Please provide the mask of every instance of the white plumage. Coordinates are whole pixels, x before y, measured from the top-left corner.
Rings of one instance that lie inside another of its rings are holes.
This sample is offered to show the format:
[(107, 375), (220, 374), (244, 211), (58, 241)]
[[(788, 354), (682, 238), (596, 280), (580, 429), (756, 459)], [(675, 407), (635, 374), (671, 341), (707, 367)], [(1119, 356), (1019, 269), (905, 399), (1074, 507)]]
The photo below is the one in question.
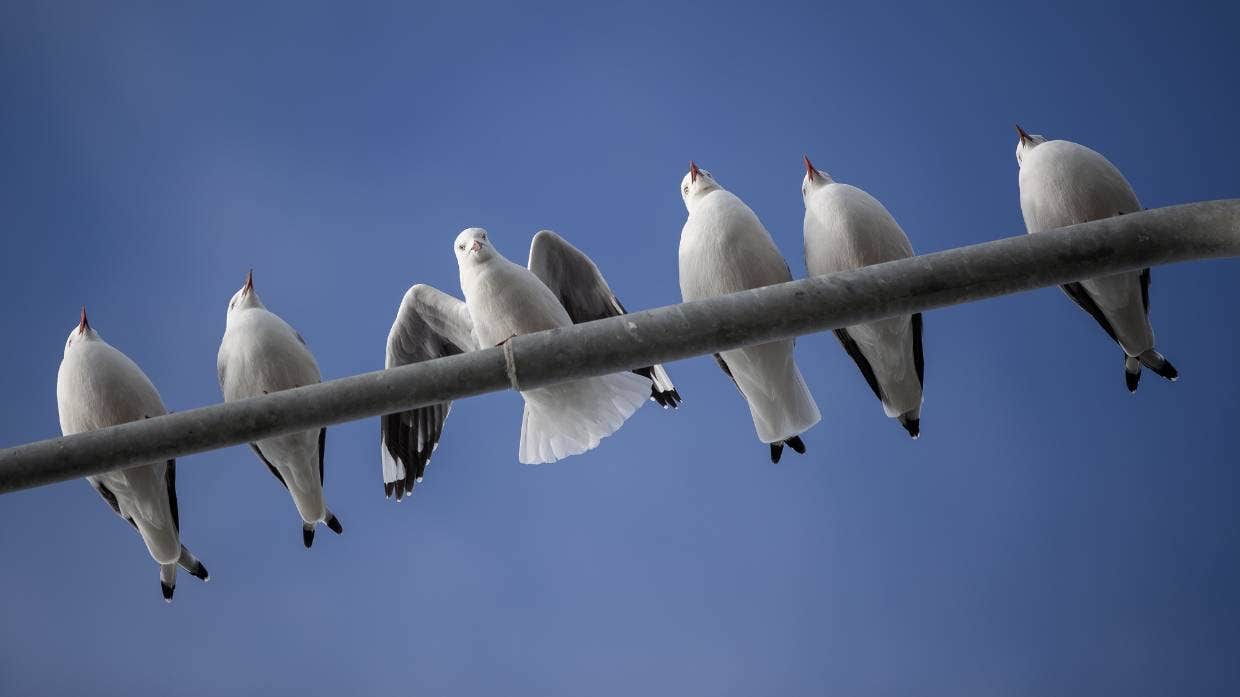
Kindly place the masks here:
[[(321, 379), (317, 363), (300, 335), (278, 316), (266, 309), (254, 288), (251, 271), (242, 288), (235, 293), (228, 305), (226, 328), (217, 356), (218, 377), (225, 403), (279, 391), (319, 383)], [(272, 473), (288, 490), (302, 520), (303, 544), (308, 548), (313, 542), (316, 523), (322, 522), (339, 535), (343, 527), (325, 504), (323, 483), (326, 428), (321, 428), (265, 439), (250, 445)]]
[[(752, 210), (737, 197), (719, 185), (708, 172), (690, 162), (690, 171), (682, 180), (681, 191), (688, 213), (679, 245), (679, 274), (683, 300), (690, 301), (785, 282), (792, 280), (790, 270), (771, 237)], [(822, 419), (820, 413), (794, 360), (792, 339), (723, 352), (715, 356), (722, 368), (734, 381), (747, 401), (759, 440), (771, 445), (771, 460), (778, 462), (784, 443), (803, 453), (804, 445), (799, 435)]]
[[(804, 229), (804, 251), (808, 272), (812, 275), (822, 275), (910, 257), (914, 254), (908, 237), (884, 206), (871, 195), (857, 187), (836, 182), (826, 173), (816, 169), (806, 156), (802, 191), (805, 208)], [(895, 317), (836, 330), (835, 334), (881, 402), (887, 416), (897, 418), (912, 437), (918, 438), (923, 385), (922, 316), (918, 315)]]
[[(1018, 137), (1016, 156), (1019, 167), (1019, 183), (1021, 207), (1028, 233), (1034, 233), (1140, 211), (1141, 205), (1127, 180), (1104, 156), (1082, 145), (1062, 140), (1049, 141), (1042, 135), (1030, 135), (1017, 125)], [(1123, 350), (1126, 382), (1130, 391), (1136, 391), (1142, 364), (1164, 378), (1175, 380), (1179, 374), (1169, 361), (1154, 349), (1154, 335), (1148, 319), (1150, 272), (1148, 268), (1141, 271), (1118, 274), (1067, 284), (1061, 287), (1078, 305), (1092, 316)]]
[[(83, 308), (78, 326), (69, 334), (57, 379), (57, 403), (63, 435), (81, 433), (167, 413), (158, 392), (147, 377), (133, 361), (103, 340), (90, 326)], [(175, 485), (175, 460), (115, 470), (86, 478), (119, 516), (132, 524), (145, 543), (151, 556), (160, 566), (161, 586), (164, 598), (170, 602), (175, 588), (177, 564), (204, 581), (208, 579), (207, 569), (180, 542), (178, 506)]]
[[(625, 313), (591, 259), (551, 231), (540, 231), (531, 242), (529, 269), (510, 262), (494, 248), (481, 227), (462, 231), (454, 244), (465, 302), (419, 283), (407, 291), (387, 339), (386, 368), (501, 344), (515, 336)], [(521, 463), (546, 463), (590, 450), (615, 431), (648, 397), (667, 407), (676, 407), (681, 398), (661, 365), (523, 391), (525, 404), (518, 455)], [(381, 453), (386, 494), (395, 492), (398, 500), (420, 480), (438, 442), (451, 404), (442, 403), (382, 418)]]

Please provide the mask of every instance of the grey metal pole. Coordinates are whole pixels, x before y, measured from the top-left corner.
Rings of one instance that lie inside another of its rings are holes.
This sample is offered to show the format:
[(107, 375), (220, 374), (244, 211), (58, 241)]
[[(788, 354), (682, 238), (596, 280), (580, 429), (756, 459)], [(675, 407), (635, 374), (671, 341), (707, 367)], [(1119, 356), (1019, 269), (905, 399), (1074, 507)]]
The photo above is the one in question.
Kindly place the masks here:
[(920, 311), (1166, 263), (1240, 255), (1240, 198), (1157, 209), (1032, 235), (1024, 235), (873, 266), (514, 338), (504, 346), (341, 379), (227, 404), (219, 404), (95, 431), (0, 450), (0, 493), (249, 442), (269, 437), (509, 388), (532, 388), (567, 380), (610, 373)]

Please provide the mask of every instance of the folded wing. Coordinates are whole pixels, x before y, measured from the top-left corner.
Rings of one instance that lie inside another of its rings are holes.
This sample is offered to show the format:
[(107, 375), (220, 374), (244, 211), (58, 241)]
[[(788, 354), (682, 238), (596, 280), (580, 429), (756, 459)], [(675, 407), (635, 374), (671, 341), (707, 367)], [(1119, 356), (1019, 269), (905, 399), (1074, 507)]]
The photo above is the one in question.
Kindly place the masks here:
[[(528, 268), (557, 296), (574, 323), (579, 323), (626, 314), (625, 309), (609, 287), (595, 263), (586, 255), (553, 232), (544, 230), (536, 234), (531, 244)], [(665, 369), (660, 364), (631, 371), (651, 380), (651, 398), (662, 406), (676, 408), (681, 398)]]
[[(418, 284), (409, 289), (403, 299), (389, 334), (386, 351), (385, 368), (392, 368), (477, 349), (473, 333), (473, 324), (464, 302), (429, 286)], [(411, 492), (416, 482), (421, 481), (430, 458), (440, 439), (444, 422), (451, 408), (450, 401), (381, 417), (381, 455), (385, 494), (389, 498), (394, 492), (398, 500)]]

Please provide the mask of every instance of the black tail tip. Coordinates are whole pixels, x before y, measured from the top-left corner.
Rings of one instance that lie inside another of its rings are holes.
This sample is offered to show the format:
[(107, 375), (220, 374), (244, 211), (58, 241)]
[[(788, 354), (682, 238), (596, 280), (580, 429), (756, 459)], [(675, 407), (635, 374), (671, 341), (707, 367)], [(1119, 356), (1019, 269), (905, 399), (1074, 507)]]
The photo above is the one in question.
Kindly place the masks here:
[(163, 597), (166, 602), (171, 603), (173, 598), (174, 590), (175, 587), (169, 585), (165, 583), (161, 580), (161, 589)]
[(920, 432), (920, 420), (919, 419), (902, 419), (901, 424), (908, 433), (911, 438), (915, 439), (919, 438)]
[(340, 535), (343, 531), (342, 525), (334, 514), (333, 514), (327, 519), (326, 524), (335, 534)]
[(789, 446), (797, 453), (803, 455), (806, 451), (806, 447), (800, 436), (795, 436), (784, 441)]
[(305, 548), (310, 549), (314, 541), (315, 529), (312, 527), (303, 527), (303, 541)]
[(191, 575), (203, 581), (209, 581), (209, 573), (205, 566), (200, 561), (190, 572)]
[(1131, 393), (1135, 393), (1138, 387), (1141, 375), (1139, 370), (1135, 373), (1125, 371), (1125, 377), (1127, 389)]
[(781, 458), (783, 449), (783, 442), (779, 443), (770, 443), (770, 458), (772, 463), (778, 464)]

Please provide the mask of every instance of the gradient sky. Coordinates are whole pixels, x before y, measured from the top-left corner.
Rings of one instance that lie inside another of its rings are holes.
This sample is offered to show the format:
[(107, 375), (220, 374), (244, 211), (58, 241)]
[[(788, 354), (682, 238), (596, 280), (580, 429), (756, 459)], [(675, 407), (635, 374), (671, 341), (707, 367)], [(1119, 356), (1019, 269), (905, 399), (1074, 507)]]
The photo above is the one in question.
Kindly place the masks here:
[[(82, 480), (0, 498), (0, 695), (183, 695), (493, 694), (1216, 695), (1240, 693), (1239, 362), (1240, 267), (1230, 260), (1155, 269), (1151, 310), (1159, 347), (1184, 375), (1174, 386), (1148, 373), (1135, 398), (1124, 390), (1120, 351), (1055, 288), (926, 314), (924, 437), (913, 443), (883, 411), (832, 336), (803, 337), (796, 354), (825, 417), (805, 438), (810, 454), (772, 465), (735, 390), (707, 357), (668, 366), (686, 401), (677, 414), (647, 406), (593, 453), (537, 468), (516, 463), (520, 398), (499, 393), (457, 403), (424, 485), (399, 507), (382, 499), (376, 419), (328, 430), (327, 499), (346, 529), (305, 551), (291, 500), (245, 446), (179, 460), (182, 538), (213, 572), (206, 586), (182, 573), (174, 604), (164, 605), (146, 548)], [(163, 3), (12, 2), (0, 2), (0, 350), (0, 446), (59, 435), (54, 386), (65, 339), (84, 302), (99, 333), (143, 367), (174, 411), (220, 401), (214, 363), (228, 300), (252, 265), (263, 301), (303, 333), (329, 379), (382, 367), (384, 340), (403, 291), (418, 281), (460, 294), (450, 243), (461, 228), (484, 225), (506, 256), (524, 260), (532, 232), (551, 227), (591, 254), (630, 310), (678, 302), (676, 248), (685, 213), (677, 188), (691, 157), (754, 208), (801, 276), (801, 155), (883, 200), (923, 253), (1021, 233), (1012, 123), (1099, 149), (1123, 170), (1147, 207), (1240, 195), (1235, 3), (933, 5), (694, 3), (529, 6), (472, 4), (244, 3), (175, 10)]]

